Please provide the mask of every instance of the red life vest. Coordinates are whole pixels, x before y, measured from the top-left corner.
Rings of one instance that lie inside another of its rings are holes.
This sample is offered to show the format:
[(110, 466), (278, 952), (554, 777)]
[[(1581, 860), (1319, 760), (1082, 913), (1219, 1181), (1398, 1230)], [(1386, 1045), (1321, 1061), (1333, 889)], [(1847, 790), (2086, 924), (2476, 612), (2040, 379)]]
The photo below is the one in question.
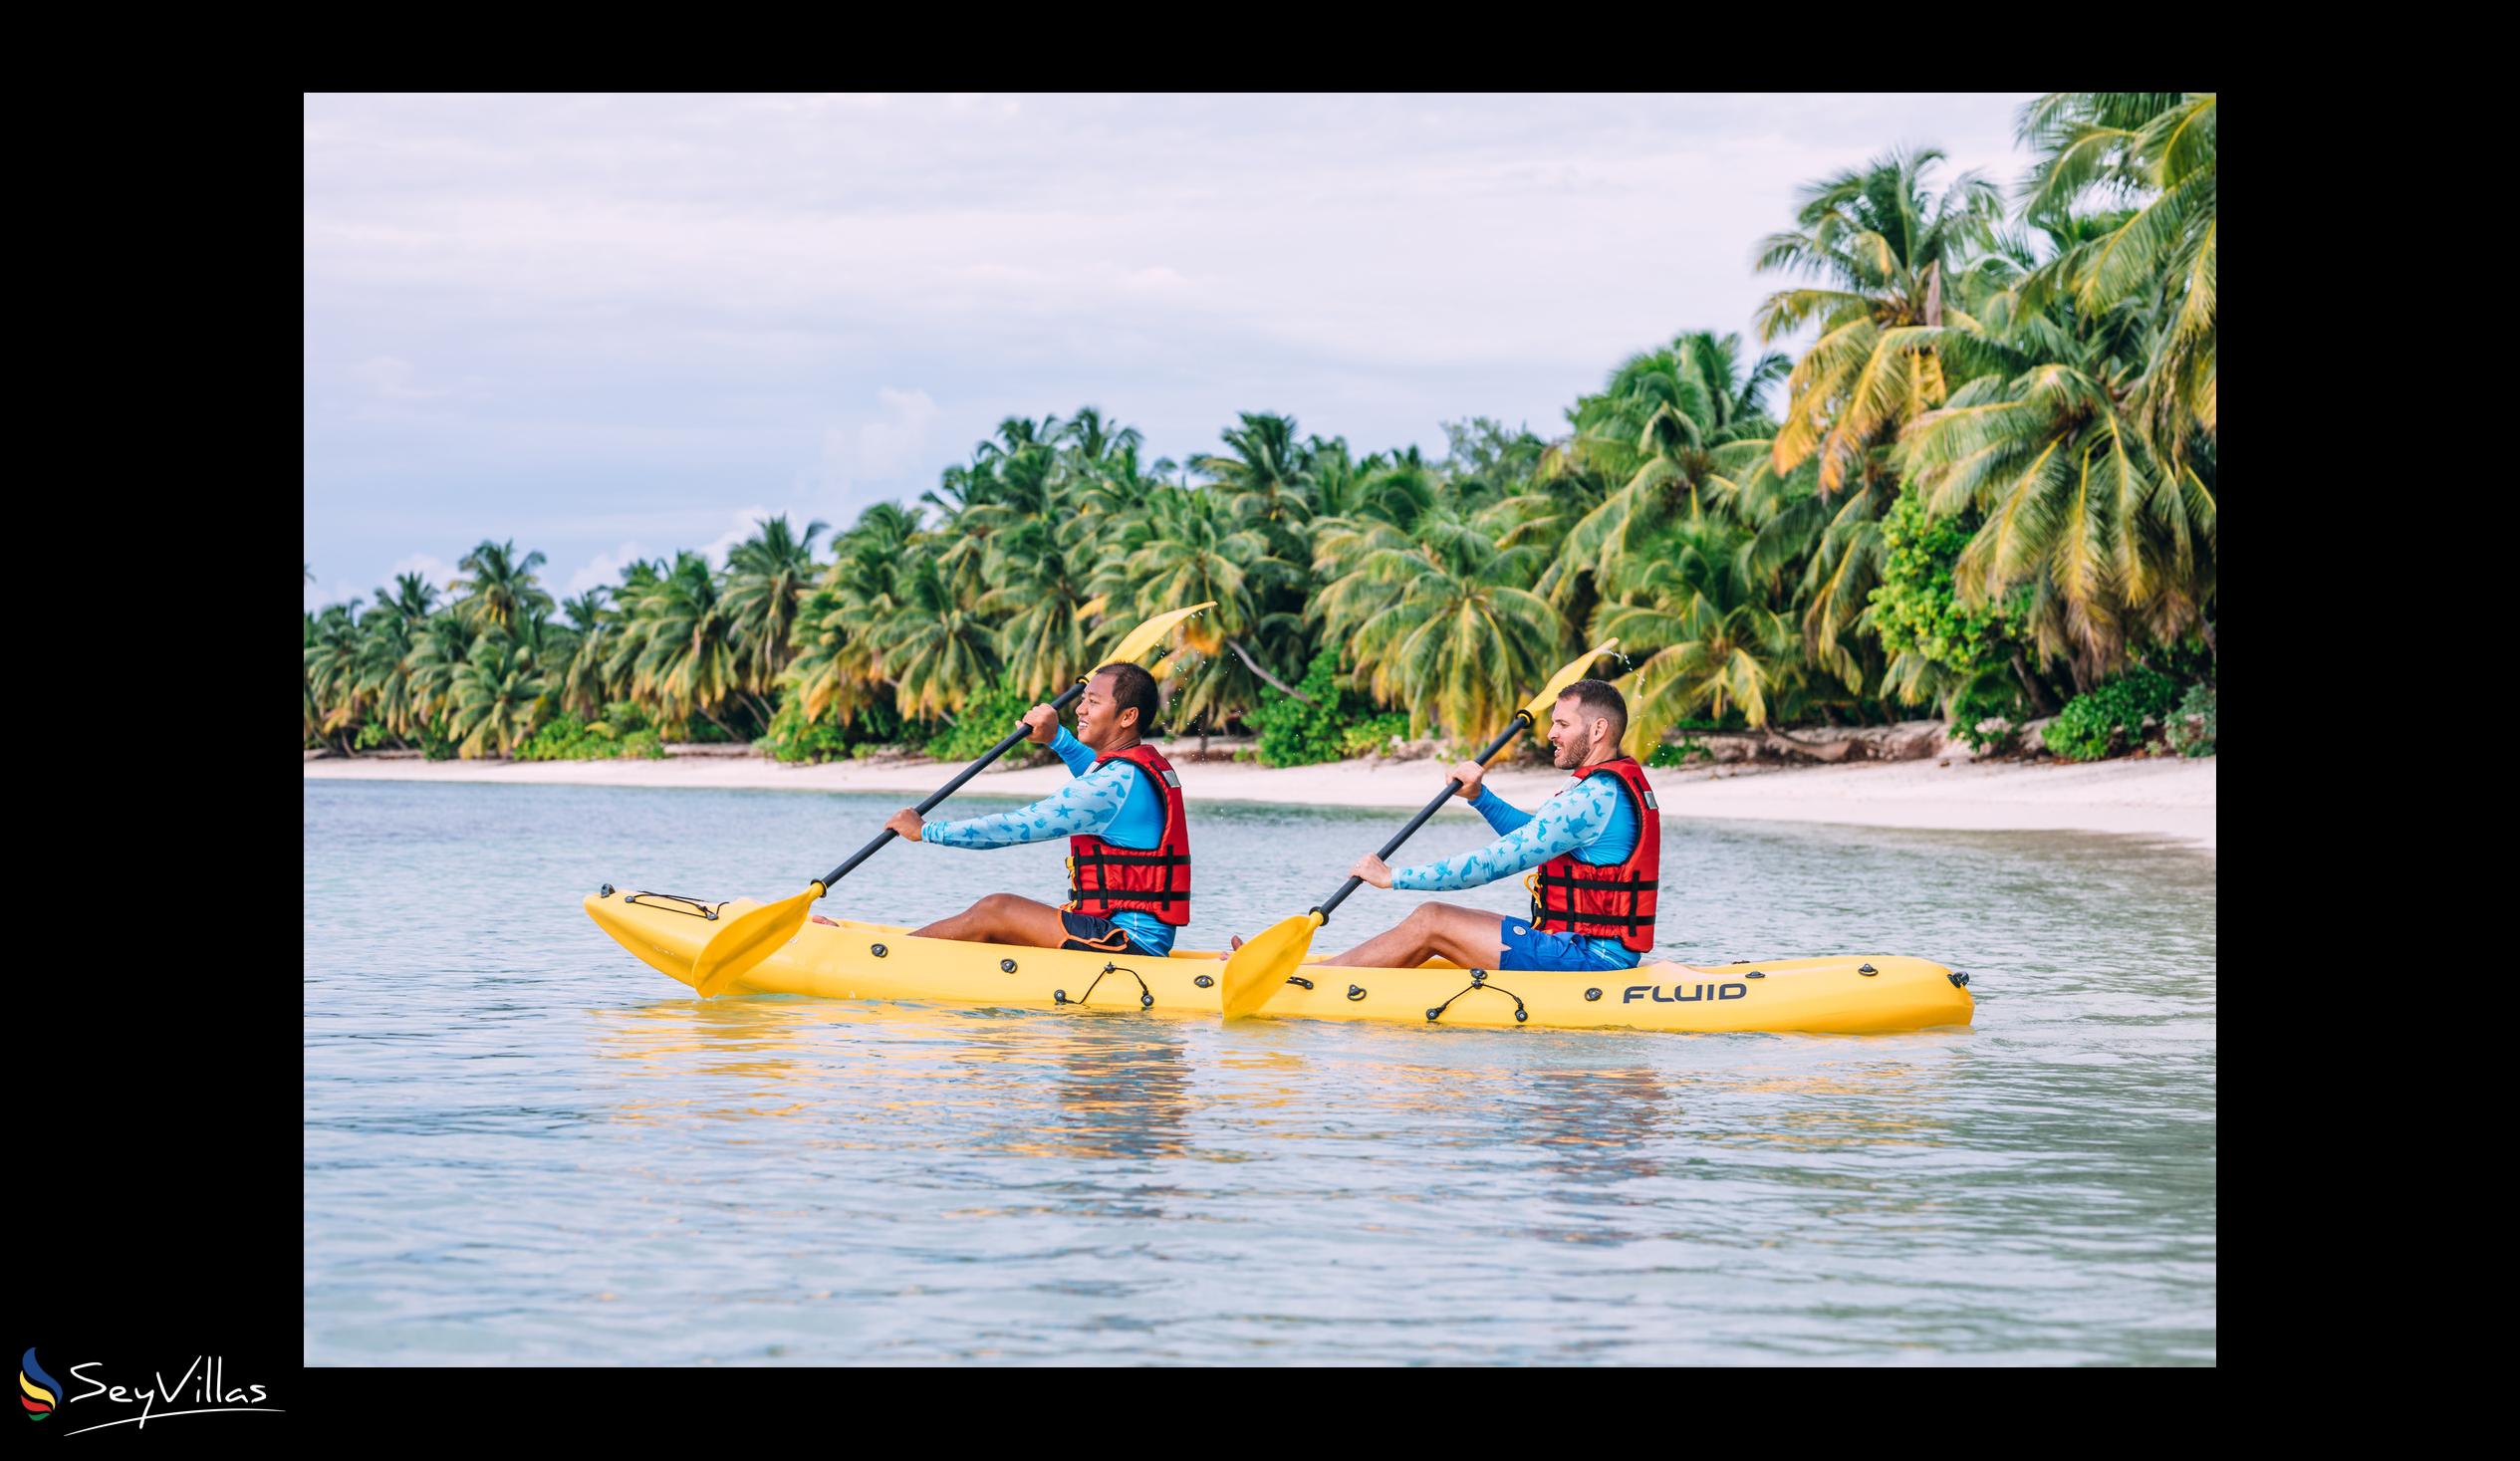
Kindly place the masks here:
[(1549, 859), (1534, 874), (1531, 923), (1544, 931), (1618, 937), (1627, 949), (1640, 954), (1652, 952), (1659, 865), (1659, 818), (1655, 800), (1638, 762), (1624, 755), (1581, 772), (1577, 779), (1606, 774), (1618, 778), (1638, 814), (1638, 835), (1635, 848), (1623, 863), (1598, 865), (1581, 861), (1571, 852)]
[(1189, 922), (1190, 860), (1185, 815), (1177, 774), (1154, 748), (1141, 743), (1124, 751), (1103, 753), (1094, 765), (1117, 759), (1136, 766), (1163, 798), (1163, 830), (1155, 850), (1122, 848), (1093, 835), (1071, 837), (1068, 863), (1071, 881), (1070, 898), (1064, 909), (1107, 919), (1116, 909), (1148, 912), (1166, 924), (1178, 926)]

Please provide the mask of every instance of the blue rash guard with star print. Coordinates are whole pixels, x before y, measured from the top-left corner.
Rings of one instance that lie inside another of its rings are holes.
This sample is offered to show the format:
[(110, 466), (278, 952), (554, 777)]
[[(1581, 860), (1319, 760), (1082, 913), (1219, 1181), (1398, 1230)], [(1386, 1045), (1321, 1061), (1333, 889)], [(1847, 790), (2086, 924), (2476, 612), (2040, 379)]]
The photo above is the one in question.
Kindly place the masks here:
[[(1097, 755), (1062, 726), (1050, 746), (1076, 779), (1053, 795), (1009, 812), (949, 822), (929, 823), (922, 830), (921, 841), (934, 846), (980, 850), (1044, 842), (1081, 835), (1094, 835), (1125, 849), (1151, 851), (1161, 843), (1164, 801), (1136, 766), (1119, 759), (1096, 766)], [(1134, 910), (1114, 910), (1110, 921), (1128, 932), (1134, 946), (1156, 956), (1168, 953), (1177, 930), (1151, 913)]]
[[(1567, 852), (1590, 865), (1610, 865), (1625, 861), (1637, 846), (1638, 817), (1615, 776), (1585, 777), (1525, 814), (1483, 784), (1472, 806), (1500, 836), (1492, 844), (1454, 857), (1392, 870), (1392, 888), (1413, 891), (1446, 891), (1478, 886), (1521, 873)], [(1600, 936), (1585, 939), (1596, 959), (1607, 966), (1634, 967), (1640, 958), (1616, 937)]]

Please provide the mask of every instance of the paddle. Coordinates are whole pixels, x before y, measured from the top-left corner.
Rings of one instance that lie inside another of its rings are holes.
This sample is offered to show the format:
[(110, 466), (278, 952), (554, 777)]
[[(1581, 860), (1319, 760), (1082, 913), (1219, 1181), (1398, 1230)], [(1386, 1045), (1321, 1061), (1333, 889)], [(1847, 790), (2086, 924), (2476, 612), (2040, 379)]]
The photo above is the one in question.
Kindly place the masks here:
[[(713, 997), (789, 941), (805, 925), (811, 904), (897, 835), (887, 829), (798, 895), (743, 912), (714, 934), (695, 960), (693, 982), (700, 997)], [(1177, 623), (1213, 605), (1212, 601), (1151, 617), (1134, 629), (1102, 663), (1133, 661), (1165, 638)], [(1021, 725), (917, 806), (915, 810), (922, 816), (1031, 733), (1029, 725)], [(1088, 673), (1052, 702), (1054, 709), (1064, 709), (1081, 695), (1092, 677)]]
[[(1352, 874), (1330, 898), (1307, 913), (1285, 919), (1240, 946), (1228, 959), (1220, 980), (1223, 1012), (1228, 1019), (1256, 1012), (1281, 988), (1309, 951), (1314, 932), (1364, 880)], [(1519, 709), (1507, 728), (1475, 759), (1483, 766), (1551, 709), (1562, 690), (1582, 677), (1595, 658), (1612, 650), (1619, 640), (1609, 639), (1565, 665), (1527, 705)], [(1376, 853), (1386, 859), (1462, 788), (1462, 783), (1456, 777)]]

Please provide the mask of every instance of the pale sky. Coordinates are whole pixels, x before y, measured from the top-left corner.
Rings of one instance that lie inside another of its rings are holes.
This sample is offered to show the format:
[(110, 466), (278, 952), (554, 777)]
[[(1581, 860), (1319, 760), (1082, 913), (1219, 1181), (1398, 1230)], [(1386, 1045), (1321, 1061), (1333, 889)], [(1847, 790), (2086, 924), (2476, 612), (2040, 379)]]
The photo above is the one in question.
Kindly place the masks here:
[(1908, 144), (1943, 148), (1936, 184), (1974, 167), (2009, 190), (2030, 163), (2012, 136), (2023, 94), (1641, 97), (308, 96), (305, 117), (305, 543), (307, 608), (373, 591), (413, 568), (439, 581), (485, 536), (545, 552), (555, 593), (614, 583), (628, 558), (706, 548), (718, 559), (765, 512), (847, 526), (871, 502), (914, 498), (1008, 415), (1070, 414), (1086, 403), (1145, 433), (1144, 460), (1212, 451), (1239, 410), (1291, 413), (1303, 434), (1345, 435), (1357, 454), (1413, 443), (1442, 455), (1441, 421), (1484, 415), (1558, 436), (1567, 407), (1629, 356), (1693, 328), (1752, 335), (1757, 302), (1793, 281), (1752, 271), (1757, 240), (1791, 225), (1797, 186)]

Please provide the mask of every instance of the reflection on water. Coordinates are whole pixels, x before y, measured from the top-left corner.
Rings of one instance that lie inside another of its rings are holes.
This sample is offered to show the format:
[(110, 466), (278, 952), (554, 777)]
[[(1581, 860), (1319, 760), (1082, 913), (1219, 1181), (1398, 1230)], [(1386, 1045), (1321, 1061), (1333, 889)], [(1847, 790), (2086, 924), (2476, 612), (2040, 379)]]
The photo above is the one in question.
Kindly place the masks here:
[[(1710, 959), (1862, 947), (1924, 954), (1973, 972), (1977, 1028), (1884, 1037), (1692, 1036), (1213, 1020), (1167, 1012), (997, 1010), (766, 997), (698, 1003), (617, 951), (576, 909), (581, 884), (639, 876), (710, 892), (784, 887), (795, 871), (762, 852), (832, 845), (891, 809), (845, 798), (311, 783), (307, 792), (306, 1342), (311, 1363), (1073, 1361), (2200, 1362), (2215, 1356), (2213, 866), (2182, 853), (2066, 839), (1665, 825), (1677, 895), (1666, 950)], [(1204, 823), (1202, 853), (1235, 864), (1187, 936), (1213, 942), (1279, 915), (1285, 887), (1317, 890), (1323, 849), (1378, 842), (1385, 818), (1236, 808)], [(904, 919), (971, 892), (923, 862), (873, 859), (855, 893)], [(1441, 818), (1420, 835), (1430, 855), (1472, 844), (1478, 827)], [(1363, 930), (1403, 905), (1366, 901), (1342, 909)]]

